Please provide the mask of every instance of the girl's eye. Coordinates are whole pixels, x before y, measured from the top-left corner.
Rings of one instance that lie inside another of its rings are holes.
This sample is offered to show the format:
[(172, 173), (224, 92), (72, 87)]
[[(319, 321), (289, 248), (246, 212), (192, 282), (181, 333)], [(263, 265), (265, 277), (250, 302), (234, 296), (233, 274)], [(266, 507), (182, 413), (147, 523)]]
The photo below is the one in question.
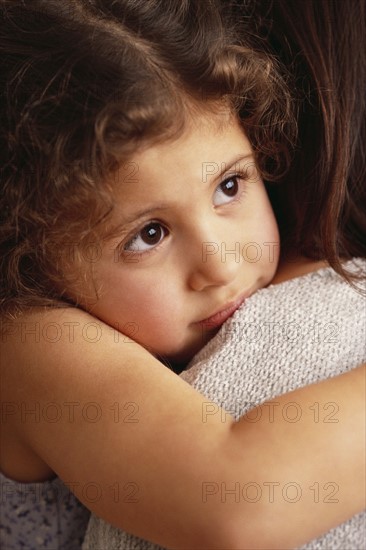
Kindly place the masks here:
[(159, 244), (162, 239), (167, 235), (167, 231), (160, 223), (156, 222), (150, 222), (131, 239), (125, 244), (123, 248), (125, 251), (142, 252), (149, 250), (153, 248)]
[(234, 176), (220, 183), (216, 189), (214, 194), (213, 201), (214, 205), (217, 206), (231, 202), (235, 198), (239, 191), (238, 176)]

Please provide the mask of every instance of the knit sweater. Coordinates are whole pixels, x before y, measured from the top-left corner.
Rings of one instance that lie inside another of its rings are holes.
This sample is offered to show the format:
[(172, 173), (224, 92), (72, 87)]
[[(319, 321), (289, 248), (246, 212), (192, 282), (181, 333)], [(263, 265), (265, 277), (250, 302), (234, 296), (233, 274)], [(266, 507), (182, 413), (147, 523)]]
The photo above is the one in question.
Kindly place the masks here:
[[(295, 389), (342, 373), (355, 367), (366, 361), (366, 302), (363, 296), (357, 292), (330, 268), (323, 269), (258, 291), (223, 325), (218, 333), (194, 358), (188, 368), (180, 376), (209, 399), (237, 418), (255, 406)], [(113, 527), (92, 514), (82, 550), (157, 550), (161, 547), (140, 539)], [(361, 513), (302, 547), (307, 550), (364, 550), (366, 546), (366, 513)], [(314, 421), (333, 422), (337, 420), (337, 404), (314, 403)], [(313, 486), (314, 498), (336, 498), (334, 484), (326, 488)], [(366, 273), (366, 261), (356, 259), (346, 265), (354, 271)], [(294, 405), (280, 412), (287, 415), (289, 423), (295, 421), (301, 411)], [(284, 496), (290, 500), (297, 497), (299, 488), (293, 485)], [(214, 414), (214, 409), (211, 405), (206, 414)], [(323, 491), (323, 495), (316, 495), (317, 490)]]

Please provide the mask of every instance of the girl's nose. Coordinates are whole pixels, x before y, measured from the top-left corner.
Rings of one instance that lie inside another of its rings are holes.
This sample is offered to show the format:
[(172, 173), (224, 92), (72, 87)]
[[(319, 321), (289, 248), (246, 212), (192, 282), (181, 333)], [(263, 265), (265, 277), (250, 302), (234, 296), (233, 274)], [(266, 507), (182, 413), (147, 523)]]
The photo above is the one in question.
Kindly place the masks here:
[(189, 285), (193, 290), (202, 291), (207, 287), (216, 286), (224, 286), (229, 284), (235, 279), (241, 264), (241, 260), (238, 248), (239, 243), (231, 243), (227, 246), (225, 242), (218, 243), (208, 242), (201, 243), (201, 254), (197, 254), (197, 256), (191, 265), (191, 269), (189, 277)]

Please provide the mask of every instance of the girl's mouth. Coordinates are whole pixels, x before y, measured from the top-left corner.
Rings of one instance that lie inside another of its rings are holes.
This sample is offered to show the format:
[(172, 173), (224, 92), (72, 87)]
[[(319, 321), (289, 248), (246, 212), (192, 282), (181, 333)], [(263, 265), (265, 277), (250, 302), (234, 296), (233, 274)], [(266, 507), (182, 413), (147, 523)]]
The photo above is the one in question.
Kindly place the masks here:
[(240, 297), (235, 301), (228, 304), (223, 308), (209, 317), (198, 322), (199, 324), (207, 329), (212, 328), (216, 328), (222, 325), (228, 318), (232, 316), (235, 312), (245, 301), (245, 297)]

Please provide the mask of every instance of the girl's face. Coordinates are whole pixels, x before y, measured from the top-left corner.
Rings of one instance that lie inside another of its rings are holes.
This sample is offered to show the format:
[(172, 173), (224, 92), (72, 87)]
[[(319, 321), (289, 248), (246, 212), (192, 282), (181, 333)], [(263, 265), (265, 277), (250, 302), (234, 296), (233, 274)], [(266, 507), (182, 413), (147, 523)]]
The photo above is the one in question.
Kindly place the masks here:
[(213, 335), (228, 317), (254, 292), (270, 282), (277, 268), (279, 252), (279, 237), (275, 218), (262, 181), (256, 169), (251, 147), (238, 122), (232, 119), (223, 125), (201, 116), (177, 141), (154, 145), (135, 155), (118, 173), (117, 192), (112, 224), (120, 228), (118, 235), (104, 242), (101, 258), (94, 264), (93, 279), (98, 292), (98, 300), (87, 309), (101, 320), (127, 334), (154, 353), (174, 361), (185, 361), (192, 357)]

